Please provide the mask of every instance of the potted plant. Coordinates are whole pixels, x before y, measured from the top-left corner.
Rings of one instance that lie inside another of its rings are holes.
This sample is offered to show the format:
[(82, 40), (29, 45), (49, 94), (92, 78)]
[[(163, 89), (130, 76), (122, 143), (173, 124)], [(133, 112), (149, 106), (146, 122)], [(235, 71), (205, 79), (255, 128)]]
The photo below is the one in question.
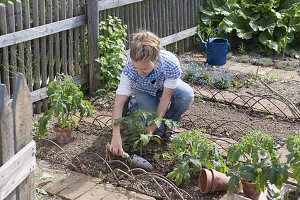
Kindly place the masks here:
[(175, 136), (172, 141), (168, 145), (171, 151), (172, 152), (164, 154), (164, 158), (175, 162), (175, 169), (168, 174), (167, 177), (174, 181), (178, 185), (190, 182), (191, 177), (199, 175), (199, 187), (201, 192), (204, 193), (220, 191), (223, 191), (227, 189), (227, 185), (229, 178), (224, 174), (219, 173), (218, 171), (225, 173), (228, 170), (223, 160), (218, 151), (212, 142), (206, 138), (205, 138), (203, 134), (205, 130), (203, 128), (198, 130), (194, 130), (189, 132), (185, 131)]
[(279, 155), (274, 148), (274, 139), (269, 135), (264, 132), (256, 130), (250, 133), (243, 137), (236, 143), (231, 146), (228, 150), (228, 161), (232, 166), (232, 167), (229, 173), (230, 179), (228, 185), (229, 193), (233, 193), (239, 186), (241, 181), (243, 187), (243, 191), (246, 197), (253, 199), (259, 199), (260, 192), (264, 191), (268, 183), (274, 184), (277, 188), (281, 188), (282, 184), (288, 179), (287, 166), (281, 163), (280, 164)]
[(36, 126), (37, 131), (42, 138), (46, 136), (47, 130), (47, 126), (50, 119), (54, 118), (56, 119), (56, 123), (53, 130), (57, 139), (59, 143), (66, 143), (70, 141), (71, 137), (71, 129), (78, 126), (78, 117), (75, 116), (78, 112), (81, 118), (86, 115), (87, 116), (92, 116), (92, 106), (90, 102), (84, 99), (83, 93), (76, 85), (72, 77), (68, 75), (59, 75), (58, 79), (51, 82), (48, 87), (48, 99), (50, 104), (49, 108), (38, 120)]
[(300, 191), (300, 135), (299, 133), (291, 136), (287, 139), (287, 148), (289, 153), (287, 156), (287, 160), (288, 164), (297, 183), (296, 188), (297, 188), (296, 191), (294, 191), (290, 192), (289, 196), (291, 196), (287, 199), (292, 199), (292, 196), (296, 198), (294, 199), (299, 199)]

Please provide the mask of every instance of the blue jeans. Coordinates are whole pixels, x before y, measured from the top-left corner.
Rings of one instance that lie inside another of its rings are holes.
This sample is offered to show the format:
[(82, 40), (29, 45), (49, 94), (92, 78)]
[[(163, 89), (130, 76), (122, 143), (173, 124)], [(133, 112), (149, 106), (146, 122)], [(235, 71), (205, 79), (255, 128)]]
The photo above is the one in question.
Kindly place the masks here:
[[(164, 117), (164, 118), (173, 120), (178, 122), (181, 116), (191, 105), (194, 101), (194, 93), (192, 88), (186, 83), (181, 80), (179, 80), (178, 84), (173, 93), (171, 99), (171, 103)], [(152, 96), (146, 93), (139, 91), (135, 90), (135, 96), (136, 104), (137, 104), (136, 108), (151, 111), (156, 112), (157, 109), (160, 101), (160, 97), (162, 96), (162, 90), (157, 92), (157, 96)], [(163, 135), (165, 126), (163, 125), (154, 133), (160, 136), (162, 136)]]

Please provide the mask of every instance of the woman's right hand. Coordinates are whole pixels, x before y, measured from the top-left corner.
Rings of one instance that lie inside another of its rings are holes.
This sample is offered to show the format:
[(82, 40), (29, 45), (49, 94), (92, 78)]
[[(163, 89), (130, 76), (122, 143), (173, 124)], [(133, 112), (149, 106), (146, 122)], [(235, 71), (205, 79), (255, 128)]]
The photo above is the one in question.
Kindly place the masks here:
[(109, 149), (111, 152), (124, 158), (126, 158), (130, 156), (125, 152), (124, 151), (122, 147), (122, 139), (120, 133), (113, 133), (112, 139), (111, 142)]

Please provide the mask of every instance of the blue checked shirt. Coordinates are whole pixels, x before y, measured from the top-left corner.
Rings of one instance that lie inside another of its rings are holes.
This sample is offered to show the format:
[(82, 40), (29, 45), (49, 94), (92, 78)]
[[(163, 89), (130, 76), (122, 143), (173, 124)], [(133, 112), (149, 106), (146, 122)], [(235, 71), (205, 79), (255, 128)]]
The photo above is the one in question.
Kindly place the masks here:
[[(170, 52), (165, 50), (161, 50), (160, 53), (158, 63), (156, 68), (146, 77), (144, 77), (138, 74), (133, 65), (131, 59), (128, 60), (126, 65), (122, 72), (121, 80), (117, 93), (118, 94), (118, 90), (122, 88), (122, 75), (124, 75), (129, 79), (131, 88), (144, 92), (155, 97), (158, 90), (162, 90), (166, 85), (166, 80), (170, 82), (175, 83), (175, 85), (169, 85), (171, 89), (175, 89), (177, 80), (181, 77), (181, 70), (179, 61), (174, 54)], [(125, 86), (129, 88), (129, 85)]]

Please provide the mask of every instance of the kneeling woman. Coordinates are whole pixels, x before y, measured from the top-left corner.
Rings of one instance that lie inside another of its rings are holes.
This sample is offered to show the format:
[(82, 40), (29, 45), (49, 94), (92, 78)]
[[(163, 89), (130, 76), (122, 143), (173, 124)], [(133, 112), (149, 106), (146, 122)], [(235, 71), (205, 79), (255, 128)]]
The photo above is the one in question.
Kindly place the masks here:
[[(138, 109), (153, 111), (160, 117), (178, 121), (183, 113), (190, 107), (194, 100), (194, 93), (191, 87), (180, 79), (181, 74), (180, 63), (176, 56), (170, 52), (162, 49), (160, 39), (154, 34), (150, 32), (140, 32), (133, 34), (131, 42), (130, 56), (125, 67), (122, 72), (119, 85), (116, 94), (112, 115), (113, 128), (110, 149), (113, 153), (124, 157), (127, 154), (123, 151), (122, 144), (122, 140), (120, 132), (120, 125), (114, 125), (114, 121), (122, 116), (124, 105), (133, 90), (135, 94), (135, 98)], [(147, 134), (156, 134), (163, 137), (164, 132), (163, 127), (157, 127), (154, 122), (147, 130)]]

